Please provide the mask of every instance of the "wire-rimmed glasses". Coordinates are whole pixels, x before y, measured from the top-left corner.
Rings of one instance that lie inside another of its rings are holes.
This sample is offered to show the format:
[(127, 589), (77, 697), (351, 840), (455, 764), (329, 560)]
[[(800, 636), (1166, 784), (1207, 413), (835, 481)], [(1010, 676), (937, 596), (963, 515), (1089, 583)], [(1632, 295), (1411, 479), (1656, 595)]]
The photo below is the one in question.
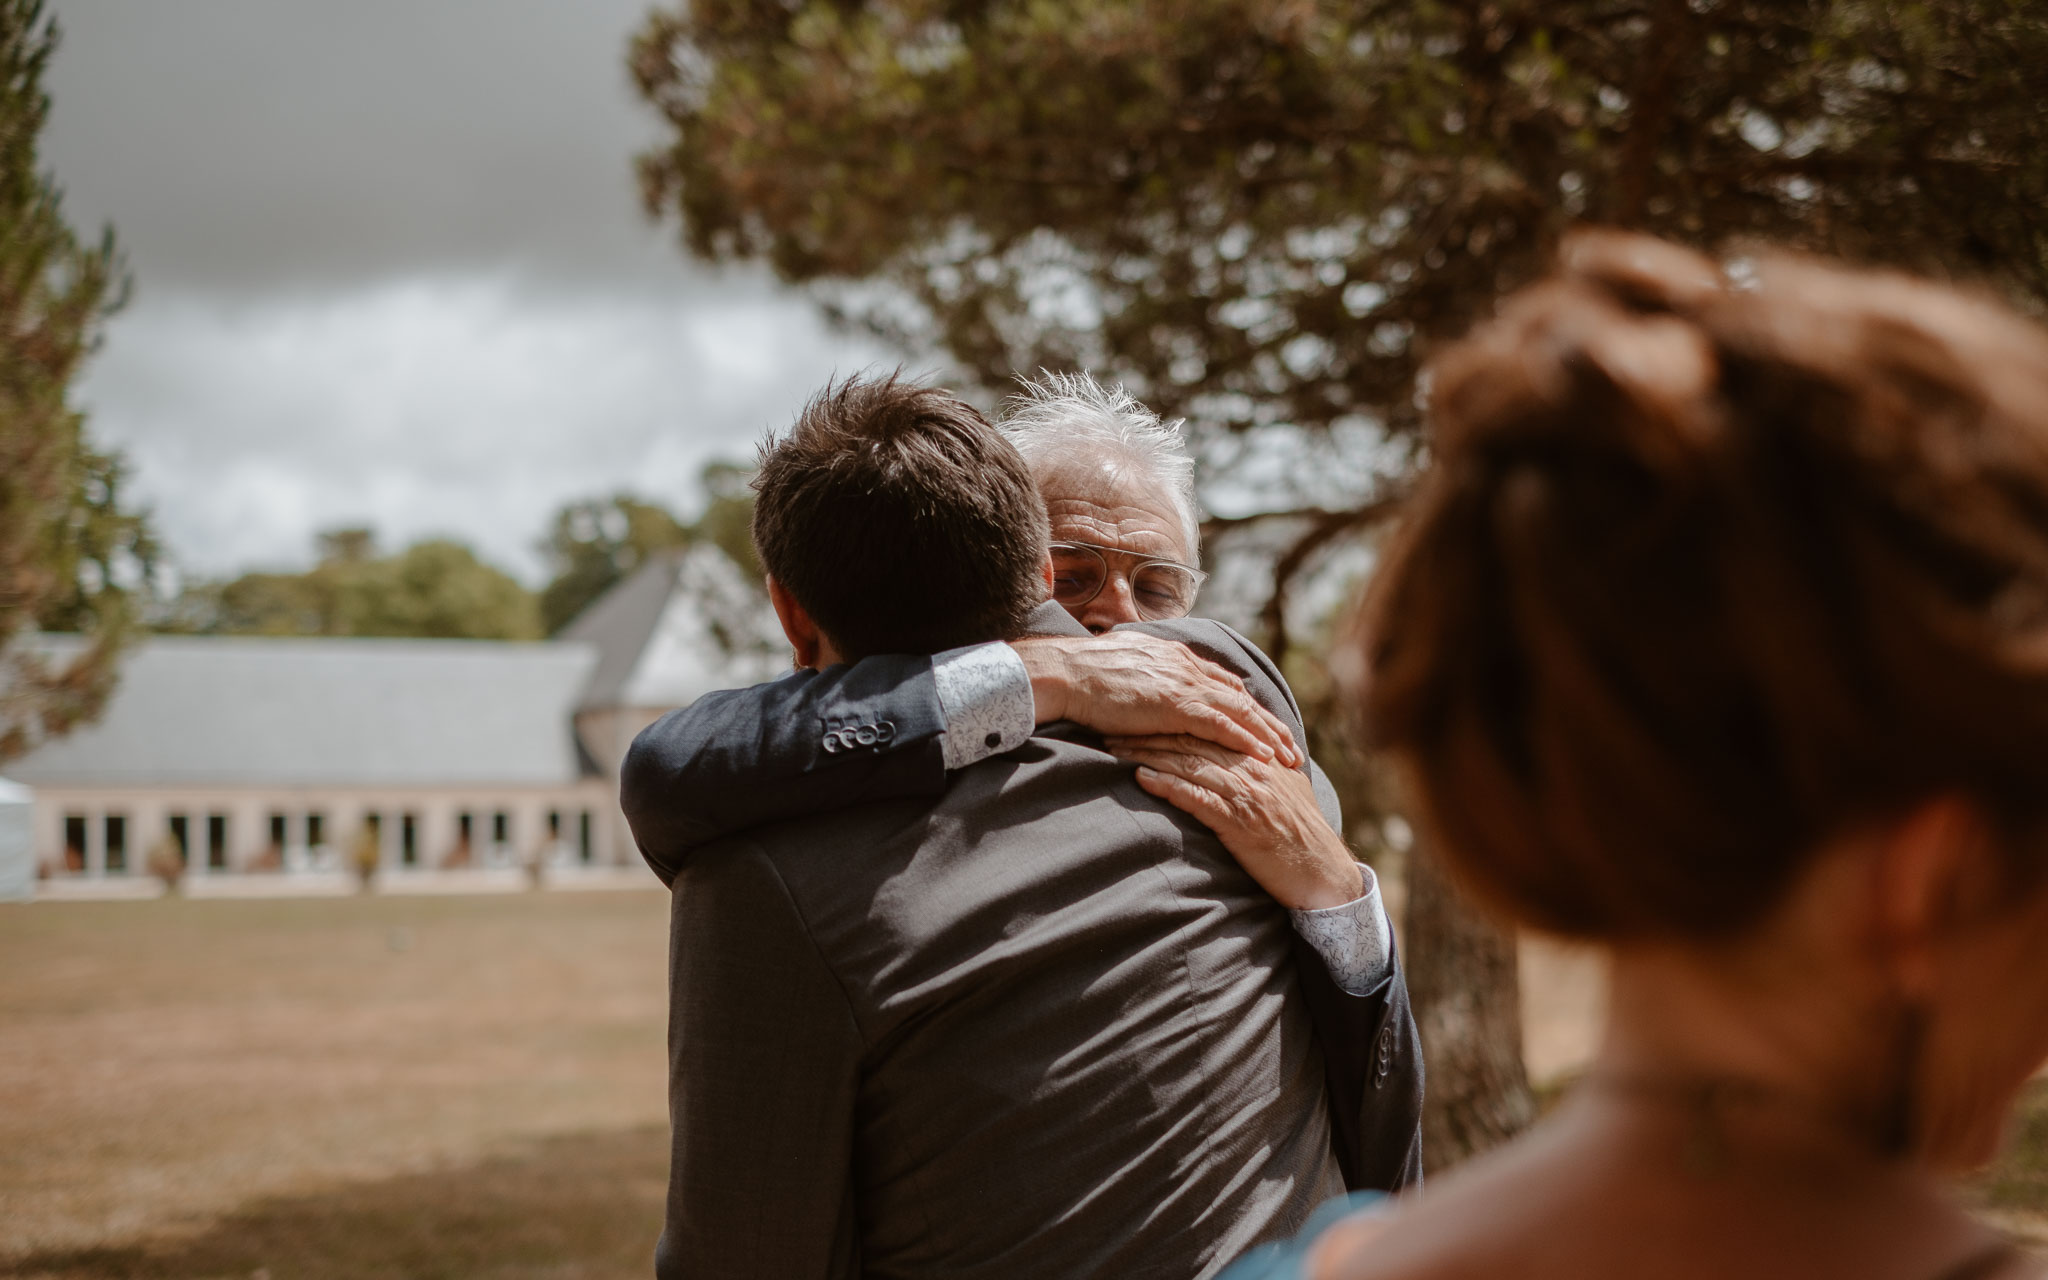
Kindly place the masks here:
[(1186, 616), (1191, 610), (1197, 593), (1207, 574), (1175, 561), (1082, 542), (1059, 541), (1051, 543), (1054, 601), (1071, 610), (1085, 606), (1099, 595), (1112, 577), (1111, 560), (1122, 566), (1138, 615), (1146, 621), (1166, 621)]

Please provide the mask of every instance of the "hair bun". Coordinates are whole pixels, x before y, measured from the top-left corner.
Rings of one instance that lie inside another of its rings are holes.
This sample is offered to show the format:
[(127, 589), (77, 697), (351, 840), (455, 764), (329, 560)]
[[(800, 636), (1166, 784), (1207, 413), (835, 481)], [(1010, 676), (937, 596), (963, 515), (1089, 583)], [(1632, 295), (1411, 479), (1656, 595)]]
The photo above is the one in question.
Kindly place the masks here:
[(1432, 369), (1432, 409), (1438, 447), (1446, 456), (1503, 445), (1568, 444), (1625, 451), (1658, 470), (1683, 463), (1713, 442), (1716, 416), (1708, 410), (1720, 372), (1714, 344), (1697, 318), (1727, 297), (1727, 281), (1712, 262), (1687, 250), (1637, 235), (1608, 231), (1574, 233), (1563, 245), (1560, 273), (1512, 298), (1493, 319), (1443, 355)]
[(1559, 249), (1559, 274), (1596, 286), (1633, 311), (1697, 313), (1727, 293), (1729, 281), (1712, 260), (1677, 245), (1638, 234), (1606, 229), (1585, 229), (1568, 234)]

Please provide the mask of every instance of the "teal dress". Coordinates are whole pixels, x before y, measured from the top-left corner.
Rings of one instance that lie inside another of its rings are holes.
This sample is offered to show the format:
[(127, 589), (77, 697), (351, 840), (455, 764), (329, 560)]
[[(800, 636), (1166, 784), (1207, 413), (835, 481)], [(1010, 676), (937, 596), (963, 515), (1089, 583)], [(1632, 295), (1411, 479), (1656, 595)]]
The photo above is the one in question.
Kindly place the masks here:
[(1364, 1191), (1331, 1200), (1319, 1207), (1293, 1240), (1258, 1246), (1244, 1255), (1218, 1276), (1216, 1280), (1306, 1280), (1306, 1261), (1309, 1253), (1322, 1234), (1339, 1221), (1362, 1212), (1373, 1212), (1388, 1199), (1380, 1192)]

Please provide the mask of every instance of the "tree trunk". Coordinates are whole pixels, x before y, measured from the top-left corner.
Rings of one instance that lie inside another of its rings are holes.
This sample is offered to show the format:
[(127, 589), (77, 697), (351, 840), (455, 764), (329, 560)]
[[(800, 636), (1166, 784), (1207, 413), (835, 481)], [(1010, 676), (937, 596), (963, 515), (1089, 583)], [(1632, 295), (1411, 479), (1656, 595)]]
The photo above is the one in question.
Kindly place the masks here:
[(1523, 1059), (1517, 953), (1514, 940), (1464, 901), (1436, 857), (1419, 842), (1408, 851), (1406, 925), (1403, 955), (1411, 997), (1422, 1040), (1426, 1075), (1423, 1152), (1426, 1168), (1433, 1174), (1509, 1140), (1532, 1122), (1535, 1109)]

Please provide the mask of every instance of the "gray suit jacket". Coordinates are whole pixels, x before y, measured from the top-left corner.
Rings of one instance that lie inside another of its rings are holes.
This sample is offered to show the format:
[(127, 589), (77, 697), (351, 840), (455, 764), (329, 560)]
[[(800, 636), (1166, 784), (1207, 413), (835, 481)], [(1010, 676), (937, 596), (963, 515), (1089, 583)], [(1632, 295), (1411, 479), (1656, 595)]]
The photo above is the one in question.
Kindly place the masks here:
[(1013, 752), (955, 773), (939, 800), (889, 800), (745, 831), (696, 850), (676, 875), (672, 935), (671, 1100), (674, 1145), (666, 1227), (656, 1255), (659, 1277), (1186, 1277), (1212, 1274), (1251, 1244), (1288, 1234), (1343, 1183), (1330, 1145), (1322, 1062), (1304, 1015), (1287, 919), (1204, 827), (1137, 789), (1127, 768), (1076, 735), (1052, 731)]
[[(742, 833), (802, 816), (818, 816), (885, 799), (936, 803), (950, 785), (937, 738), (944, 726), (927, 657), (883, 657), (709, 696), (659, 721), (640, 736), (626, 760), (621, 798), (640, 848), (666, 884), (706, 849)], [(1421, 1182), (1420, 1115), (1424, 1080), (1419, 1041), (1399, 964), (1374, 991), (1353, 996), (1337, 987), (1316, 953), (1296, 936), (1292, 940), (1301, 997), (1324, 1060), (1333, 1146), (1350, 1189), (1397, 1190)], [(1244, 638), (1215, 622), (1185, 620), (1139, 627), (1187, 644), (1244, 677), (1251, 692), (1299, 731), (1300, 713), (1274, 664)], [(885, 723), (893, 732), (875, 747), (831, 753), (820, 750), (821, 735), (843, 728)], [(1033, 634), (1075, 634), (1081, 630), (1057, 605), (1049, 605), (1031, 621)], [(1338, 824), (1333, 795), (1318, 785), (1333, 825)]]

